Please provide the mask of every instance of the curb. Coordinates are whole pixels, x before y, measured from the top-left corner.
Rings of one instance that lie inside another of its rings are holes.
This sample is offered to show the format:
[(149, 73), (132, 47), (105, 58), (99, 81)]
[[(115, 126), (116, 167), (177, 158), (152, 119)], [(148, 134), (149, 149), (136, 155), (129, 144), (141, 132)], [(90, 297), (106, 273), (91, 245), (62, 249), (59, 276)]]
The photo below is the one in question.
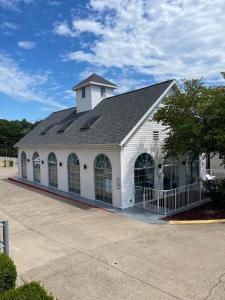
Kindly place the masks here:
[(187, 221), (189, 220), (183, 221), (168, 221), (169, 224), (174, 225), (183, 225), (200, 224), (210, 224), (221, 223), (225, 223), (225, 219), (212, 219), (208, 220), (191, 220)]
[(47, 190), (43, 188), (32, 185), (33, 184), (26, 183), (22, 181), (12, 178), (9, 177), (8, 180), (18, 184), (24, 185), (31, 188), (45, 192), (50, 194), (53, 195), (69, 200), (73, 201), (80, 204), (91, 207), (91, 208), (95, 208), (106, 212), (112, 213), (114, 212), (106, 208), (98, 207), (98, 206), (86, 203), (68, 196), (58, 194), (58, 193)]

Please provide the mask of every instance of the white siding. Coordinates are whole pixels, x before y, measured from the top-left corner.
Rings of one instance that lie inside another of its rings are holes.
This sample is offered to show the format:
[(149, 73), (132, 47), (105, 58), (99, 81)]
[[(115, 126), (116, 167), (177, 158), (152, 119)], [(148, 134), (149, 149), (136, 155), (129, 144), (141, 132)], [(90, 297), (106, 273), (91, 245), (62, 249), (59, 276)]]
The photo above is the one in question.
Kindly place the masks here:
[[(161, 147), (165, 138), (167, 135), (165, 131), (166, 127), (152, 120), (153, 112), (128, 140), (122, 148), (121, 151), (121, 196), (123, 208), (129, 207), (134, 205), (135, 201), (134, 196), (134, 165), (137, 158), (140, 154), (145, 152), (150, 154), (153, 157), (155, 165), (154, 188), (159, 189), (163, 189), (163, 167), (159, 168), (158, 165), (163, 163), (163, 154), (161, 150)], [(185, 185), (185, 167), (182, 163), (183, 158), (180, 158), (179, 163), (179, 185)], [(159, 141), (153, 141), (153, 131), (159, 131)], [(172, 88), (165, 97), (173, 92)], [(162, 102), (159, 106), (162, 106)]]
[(105, 87), (106, 91), (106, 94), (103, 98), (101, 95), (101, 91), (100, 86), (94, 85), (88, 85), (90, 86), (86, 86), (85, 89), (86, 97), (84, 98), (82, 98), (81, 88), (76, 91), (76, 95), (77, 111), (80, 112), (90, 110), (94, 108), (99, 102), (105, 98), (113, 96), (113, 88)]
[[(223, 160), (218, 154), (214, 156), (210, 159), (210, 169), (218, 170), (222, 171), (225, 171), (225, 165), (223, 164)], [(213, 155), (212, 153), (211, 156)]]
[(85, 86), (85, 98), (82, 98), (82, 94), (81, 89), (78, 89), (76, 92), (76, 103), (77, 111), (80, 112), (90, 110), (92, 105), (91, 100), (91, 86), (87, 86), (86, 88)]
[[(28, 180), (33, 181), (33, 170), (32, 157), (34, 152), (37, 151), (40, 156), (41, 166), (41, 184), (47, 186), (48, 186), (48, 165), (47, 160), (50, 152), (54, 152), (57, 158), (58, 166), (58, 189), (63, 191), (68, 192), (68, 184), (67, 163), (67, 159), (69, 154), (73, 152), (78, 156), (80, 163), (81, 196), (89, 199), (94, 200), (95, 198), (94, 173), (93, 165), (95, 159), (98, 154), (103, 153), (109, 157), (112, 167), (112, 184), (113, 202), (113, 206), (117, 207), (121, 207), (121, 196), (120, 187), (118, 183), (120, 180), (120, 151), (116, 149), (111, 149), (111, 150), (102, 148), (96, 149), (71, 149), (58, 149), (35, 147), (35, 149), (19, 149), (19, 156), (22, 151), (25, 151), (27, 156), (31, 160), (28, 164), (27, 177)], [(19, 165), (19, 177), (21, 177), (21, 173), (20, 162)], [(88, 167), (84, 170), (84, 163)], [(60, 168), (59, 163), (62, 162), (62, 166)], [(42, 165), (42, 161), (44, 162)]]
[[(162, 142), (165, 137), (165, 131), (163, 131), (164, 127), (156, 122), (147, 120), (136, 132), (128, 142), (124, 146), (121, 151), (121, 184), (122, 188), (121, 193), (123, 208), (135, 205), (134, 204), (134, 165), (137, 158), (140, 154), (146, 152), (150, 154), (153, 158), (155, 163), (155, 188), (160, 188), (162, 181), (162, 168), (160, 169), (157, 167), (159, 163), (161, 163), (162, 154), (160, 150), (160, 146)], [(153, 141), (153, 130), (159, 130), (159, 141), (157, 142)]]

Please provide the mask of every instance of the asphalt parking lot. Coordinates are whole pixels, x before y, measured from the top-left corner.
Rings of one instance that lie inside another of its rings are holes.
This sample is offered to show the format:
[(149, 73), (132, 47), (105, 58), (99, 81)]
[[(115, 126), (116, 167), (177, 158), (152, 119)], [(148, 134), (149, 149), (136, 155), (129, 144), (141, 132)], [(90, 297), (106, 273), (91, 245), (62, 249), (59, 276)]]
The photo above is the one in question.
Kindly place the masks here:
[(140, 300), (186, 299), (190, 300), (205, 299), (225, 300), (225, 224), (193, 225), (178, 225), (148, 224), (113, 213), (90, 207), (20, 185), (8, 181), (7, 177), (15, 175), (16, 169), (12, 168), (0, 168), (0, 219), (8, 219), (10, 226), (10, 253), (16, 263), (19, 275), (18, 285), (23, 281), (38, 280), (59, 299), (85, 299), (91, 300), (98, 299), (131, 299)]

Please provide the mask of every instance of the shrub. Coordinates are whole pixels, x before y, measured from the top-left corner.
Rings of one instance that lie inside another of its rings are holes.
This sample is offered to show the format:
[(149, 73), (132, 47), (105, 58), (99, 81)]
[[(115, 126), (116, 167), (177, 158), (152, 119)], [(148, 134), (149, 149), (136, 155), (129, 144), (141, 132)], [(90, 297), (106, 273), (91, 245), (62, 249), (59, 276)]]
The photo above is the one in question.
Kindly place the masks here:
[(17, 274), (16, 268), (13, 261), (11, 259), (7, 254), (3, 253), (1, 254), (0, 255), (0, 292), (3, 292), (7, 290), (15, 287)]
[(37, 282), (32, 282), (23, 285), (15, 289), (10, 290), (5, 292), (5, 293), (0, 294), (0, 300), (54, 300), (54, 297), (50, 294), (48, 294), (44, 288)]
[(214, 180), (206, 181), (204, 183), (204, 186), (209, 195), (209, 196), (216, 206), (221, 208), (225, 208), (225, 179), (218, 179)]

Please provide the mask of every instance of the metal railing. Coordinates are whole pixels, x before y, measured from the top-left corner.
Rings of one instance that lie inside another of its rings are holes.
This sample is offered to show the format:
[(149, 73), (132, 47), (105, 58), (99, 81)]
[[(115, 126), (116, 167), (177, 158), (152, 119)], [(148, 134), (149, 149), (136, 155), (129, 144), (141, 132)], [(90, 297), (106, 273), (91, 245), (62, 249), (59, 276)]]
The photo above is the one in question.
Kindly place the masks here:
[(207, 169), (206, 172), (207, 173), (211, 175), (211, 176), (215, 176), (217, 178), (225, 178), (225, 169), (223, 170), (209, 169)]
[(190, 208), (192, 206), (196, 206), (202, 202), (206, 198), (203, 189), (202, 182), (197, 182), (199, 183), (195, 183), (185, 186), (176, 188), (169, 190), (162, 190), (156, 189), (146, 188), (135, 186), (135, 205), (142, 208), (165, 215), (173, 214), (173, 213)]
[(8, 225), (8, 221), (0, 221), (0, 253), (5, 252), (3, 253), (9, 254), (9, 234)]

